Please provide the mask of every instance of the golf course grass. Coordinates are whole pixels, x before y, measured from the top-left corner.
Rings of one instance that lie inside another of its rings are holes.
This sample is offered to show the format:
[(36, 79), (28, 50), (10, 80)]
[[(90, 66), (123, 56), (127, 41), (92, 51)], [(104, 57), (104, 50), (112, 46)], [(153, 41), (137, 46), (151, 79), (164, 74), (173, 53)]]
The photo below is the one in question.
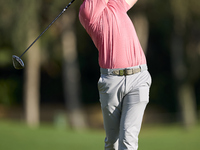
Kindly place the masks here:
[(139, 142), (139, 150), (200, 150), (200, 126), (195, 127), (192, 129), (187, 129), (187, 130), (180, 126), (176, 125), (167, 125), (165, 126), (160, 126), (148, 127), (144, 127), (141, 131)]
[[(0, 119), (0, 150), (103, 150), (104, 143), (104, 138), (105, 134), (103, 130), (86, 130), (76, 131), (68, 129), (56, 129), (55, 127), (48, 125), (41, 125), (41, 127), (34, 129), (28, 128), (25, 124), (17, 122), (1, 121)], [(190, 130), (185, 130), (179, 126), (173, 125), (168, 126), (143, 126), (141, 132), (139, 139), (139, 150), (200, 150), (200, 126), (196, 127)]]

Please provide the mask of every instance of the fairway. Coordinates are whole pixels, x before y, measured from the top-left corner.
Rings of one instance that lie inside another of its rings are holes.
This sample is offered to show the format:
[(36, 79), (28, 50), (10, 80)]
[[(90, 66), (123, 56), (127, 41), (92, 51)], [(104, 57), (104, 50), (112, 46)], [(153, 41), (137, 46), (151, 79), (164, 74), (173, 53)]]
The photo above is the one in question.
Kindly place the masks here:
[(166, 125), (164, 126), (144, 127), (141, 131), (139, 142), (139, 150), (199, 150), (200, 148), (200, 141), (199, 143), (200, 137), (200, 128), (199, 126), (189, 130), (187, 130), (179, 126), (170, 125)]
[(27, 127), (23, 124), (10, 123), (6, 122), (1, 122), (0, 125), (0, 150), (101, 150), (103, 149), (104, 133), (103, 131), (77, 131), (60, 129), (60, 130), (55, 128), (51, 126), (43, 126), (37, 129), (31, 129)]
[[(57, 129), (52, 126), (48, 126), (44, 125), (37, 129), (31, 129), (22, 123), (10, 122), (4, 121), (0, 121), (0, 150), (103, 150), (104, 140), (105, 135), (103, 130), (93, 130), (75, 131), (67, 129)], [(140, 138), (139, 143), (139, 150), (199, 150), (200, 146), (200, 141), (199, 143), (200, 135), (200, 127), (197, 127), (189, 131), (183, 129), (178, 126), (152, 126), (150, 127), (144, 126), (139, 137)]]

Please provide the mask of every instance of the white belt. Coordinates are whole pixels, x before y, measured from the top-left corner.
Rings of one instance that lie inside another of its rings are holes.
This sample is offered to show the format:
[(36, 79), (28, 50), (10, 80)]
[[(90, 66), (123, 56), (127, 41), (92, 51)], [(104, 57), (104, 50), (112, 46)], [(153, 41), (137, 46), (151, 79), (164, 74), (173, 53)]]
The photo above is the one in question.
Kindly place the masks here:
[(143, 65), (141, 65), (128, 68), (113, 69), (109, 69), (101, 68), (100, 69), (101, 74), (114, 75), (120, 76), (124, 76), (136, 74), (136, 73), (141, 72), (145, 70), (147, 70), (147, 65), (145, 64)]

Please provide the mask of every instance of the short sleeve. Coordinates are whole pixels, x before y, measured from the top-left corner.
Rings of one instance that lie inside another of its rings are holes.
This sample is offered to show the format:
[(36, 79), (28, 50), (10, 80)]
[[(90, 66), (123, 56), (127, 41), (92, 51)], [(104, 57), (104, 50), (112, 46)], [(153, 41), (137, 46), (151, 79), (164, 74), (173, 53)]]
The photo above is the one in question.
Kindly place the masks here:
[(85, 22), (91, 23), (89, 22), (93, 22), (97, 19), (98, 19), (99, 16), (102, 12), (106, 6), (106, 4), (105, 0), (85, 0), (80, 7), (79, 12), (79, 17), (80, 21), (84, 26)]
[(124, 0), (122, 0), (124, 5), (125, 10), (127, 11), (131, 8), (129, 4)]

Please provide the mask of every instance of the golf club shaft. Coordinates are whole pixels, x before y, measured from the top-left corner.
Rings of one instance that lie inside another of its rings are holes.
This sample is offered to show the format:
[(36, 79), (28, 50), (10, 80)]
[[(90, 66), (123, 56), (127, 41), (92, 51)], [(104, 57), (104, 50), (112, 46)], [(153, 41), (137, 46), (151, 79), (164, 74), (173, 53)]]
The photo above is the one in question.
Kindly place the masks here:
[(75, 0), (72, 0), (62, 11), (53, 21), (49, 24), (46, 28), (33, 42), (22, 54), (19, 58), (21, 58), (32, 46), (42, 35), (46, 32), (57, 19), (63, 14), (66, 10)]

